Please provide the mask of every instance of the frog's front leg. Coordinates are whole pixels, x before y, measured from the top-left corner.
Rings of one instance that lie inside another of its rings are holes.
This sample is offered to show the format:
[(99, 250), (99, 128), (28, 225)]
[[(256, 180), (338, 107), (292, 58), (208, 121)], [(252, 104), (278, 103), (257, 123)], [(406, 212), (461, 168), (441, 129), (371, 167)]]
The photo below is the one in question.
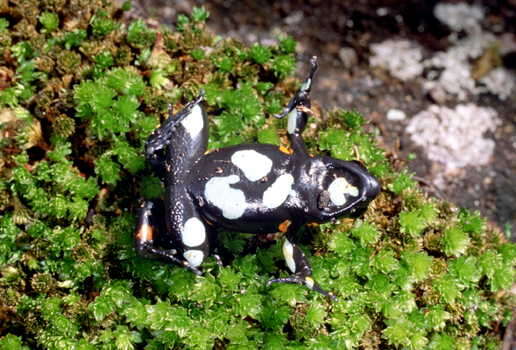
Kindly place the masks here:
[[(209, 242), (208, 237), (211, 232), (194, 212), (188, 217), (181, 215), (177, 216), (172, 228), (173, 232), (166, 228), (162, 221), (164, 216), (165, 211), (157, 202), (149, 201), (145, 201), (140, 209), (139, 216), (139, 221), (136, 229), (135, 240), (136, 249), (139, 254), (144, 257), (163, 261), (176, 264), (186, 268), (198, 275), (202, 275), (202, 273), (198, 268), (209, 253)], [(163, 248), (164, 245), (171, 245), (170, 249)]]
[(334, 300), (337, 298), (331, 293), (321, 288), (315, 281), (312, 276), (312, 270), (309, 262), (305, 255), (298, 246), (292, 242), (291, 234), (286, 236), (282, 248), (283, 255), (287, 266), (292, 273), (291, 277), (279, 278), (269, 280), (268, 285), (272, 283), (286, 283), (303, 285), (314, 291), (318, 292)]

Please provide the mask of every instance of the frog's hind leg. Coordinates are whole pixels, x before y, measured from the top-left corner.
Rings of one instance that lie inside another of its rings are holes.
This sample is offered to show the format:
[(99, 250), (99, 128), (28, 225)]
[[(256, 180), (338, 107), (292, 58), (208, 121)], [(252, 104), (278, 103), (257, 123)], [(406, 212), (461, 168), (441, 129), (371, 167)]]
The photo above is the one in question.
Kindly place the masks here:
[(274, 116), (277, 118), (283, 118), (287, 115), (287, 128), (288, 136), (292, 145), (294, 152), (301, 155), (307, 155), (306, 148), (301, 134), (306, 126), (309, 115), (312, 113), (310, 109), (311, 106), (310, 97), (309, 97), (314, 77), (318, 67), (317, 63), (317, 59), (315, 56), (310, 60), (311, 68), (310, 72), (297, 92), (292, 98), (284, 109), (282, 113)]
[(290, 112), (294, 110), (297, 106), (298, 107), (304, 106), (308, 108), (310, 107), (310, 101), (309, 96), (315, 74), (318, 68), (317, 57), (313, 56), (310, 60), (310, 71), (308, 75), (305, 79), (300, 88), (292, 98), (284, 109), (282, 113), (274, 116), (277, 118), (282, 118), (288, 115), (289, 117), (289, 123), (291, 123), (291, 119)]
[(207, 116), (201, 104), (204, 94), (202, 90), (198, 97), (194, 100), (188, 103), (179, 113), (175, 114), (171, 113), (167, 120), (148, 137), (145, 147), (146, 160), (151, 164), (154, 171), (160, 178), (164, 179), (165, 175), (170, 172), (172, 165), (175, 169), (179, 168), (175, 161), (182, 158), (194, 159), (205, 152), (207, 146), (208, 134), (208, 121)]
[(286, 237), (282, 249), (286, 264), (292, 273), (290, 277), (272, 279), (268, 282), (268, 286), (272, 283), (286, 283), (303, 285), (314, 291), (318, 292), (334, 300), (335, 300), (335, 296), (331, 293), (321, 288), (315, 281), (312, 276), (312, 270), (308, 260), (302, 251), (296, 244), (292, 243), (288, 236)]
[[(163, 261), (176, 264), (186, 268), (198, 275), (203, 275), (198, 267), (209, 252), (209, 243), (207, 238), (209, 233), (202, 221), (196, 216), (187, 217), (180, 226), (179, 240), (176, 233), (170, 234), (169, 230), (165, 229), (163, 219), (165, 210), (161, 202), (157, 201), (145, 201), (139, 211), (139, 219), (135, 236), (135, 244), (138, 254), (144, 257)], [(162, 248), (165, 246), (170, 246), (172, 247)]]

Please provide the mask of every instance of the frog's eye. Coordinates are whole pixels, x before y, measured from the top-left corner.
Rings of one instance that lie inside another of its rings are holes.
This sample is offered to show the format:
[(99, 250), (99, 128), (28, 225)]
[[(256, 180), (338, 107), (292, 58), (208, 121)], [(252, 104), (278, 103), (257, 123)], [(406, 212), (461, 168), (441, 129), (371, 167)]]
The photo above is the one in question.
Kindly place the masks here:
[(346, 206), (359, 197), (359, 189), (355, 186), (350, 183), (345, 177), (335, 177), (329, 185), (327, 189), (322, 191), (319, 195), (318, 200), (318, 207), (320, 210), (327, 211), (335, 210), (336, 207), (342, 207)]
[(355, 198), (359, 196), (359, 189), (355, 186), (350, 183), (345, 177), (336, 177), (330, 184), (327, 191), (329, 195), (329, 198), (333, 205), (338, 206), (342, 206), (349, 202), (351, 198)]
[(319, 210), (328, 211), (330, 210), (331, 202), (330, 198), (330, 194), (329, 192), (325, 190), (320, 193), (318, 198), (318, 202), (317, 202)]

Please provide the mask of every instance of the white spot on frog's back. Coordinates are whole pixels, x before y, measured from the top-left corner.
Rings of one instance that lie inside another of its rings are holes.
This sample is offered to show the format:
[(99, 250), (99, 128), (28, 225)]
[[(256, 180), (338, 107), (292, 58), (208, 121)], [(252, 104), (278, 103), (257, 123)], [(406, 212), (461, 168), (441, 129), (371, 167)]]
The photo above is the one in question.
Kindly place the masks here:
[(356, 197), (360, 194), (358, 188), (352, 185), (343, 177), (339, 177), (332, 181), (328, 188), (328, 190), (332, 203), (338, 206), (344, 205), (347, 201), (347, 197), (350, 196)]
[(184, 257), (189, 264), (194, 267), (198, 267), (202, 263), (204, 258), (204, 254), (203, 251), (199, 250), (188, 250), (183, 253)]
[(287, 265), (293, 274), (294, 273), (296, 272), (296, 266), (295, 261), (293, 257), (293, 254), (294, 248), (291, 242), (287, 239), (285, 239), (282, 249), (283, 254)]
[(198, 135), (202, 129), (204, 125), (203, 115), (201, 106), (197, 103), (191, 110), (189, 114), (181, 123), (192, 139)]
[(271, 209), (279, 207), (283, 203), (285, 202), (291, 191), (294, 180), (293, 176), (290, 174), (283, 174), (277, 178), (273, 184), (267, 188), (264, 192), (262, 201), (264, 206)]
[(224, 217), (228, 219), (237, 219), (241, 217), (245, 211), (247, 207), (246, 199), (244, 194), (241, 190), (232, 188), (229, 185), (237, 183), (241, 180), (236, 174), (224, 177), (212, 177), (206, 184), (204, 192), (205, 198), (212, 204), (221, 210)]
[(267, 175), (271, 171), (273, 163), (271, 159), (263, 154), (259, 153), (254, 150), (241, 150), (234, 153), (231, 158), (232, 163), (239, 168), (250, 181), (257, 181)]
[(195, 247), (200, 245), (204, 243), (206, 239), (206, 230), (204, 224), (196, 217), (192, 217), (187, 220), (183, 226), (183, 229), (181, 233), (181, 238), (184, 245), (191, 247)]

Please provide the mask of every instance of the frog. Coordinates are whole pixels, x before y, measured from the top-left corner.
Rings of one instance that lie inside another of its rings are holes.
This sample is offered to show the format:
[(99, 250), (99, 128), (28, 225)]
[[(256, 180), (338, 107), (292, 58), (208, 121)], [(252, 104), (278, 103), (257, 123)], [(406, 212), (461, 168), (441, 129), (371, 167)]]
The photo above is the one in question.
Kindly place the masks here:
[(204, 260), (212, 254), (220, 265), (220, 259), (216, 253), (218, 233), (222, 230), (263, 235), (277, 233), (284, 239), (281, 250), (290, 275), (270, 279), (267, 284), (278, 283), (299, 284), (333, 299), (336, 295), (324, 289), (315, 281), (309, 260), (299, 246), (298, 234), (305, 224), (335, 221), (341, 217), (359, 218), (382, 189), (378, 181), (358, 160), (345, 161), (325, 155), (312, 155), (308, 151), (302, 136), (311, 112), (310, 92), (318, 66), (316, 56), (310, 60), (310, 71), (301, 86), (276, 118), (287, 118), (286, 126), (290, 147), (262, 143), (252, 144), (240, 144), (208, 151), (208, 116), (202, 102), (204, 98), (203, 91), (176, 114), (171, 113), (166, 121), (150, 135), (145, 144), (145, 157), (153, 172), (164, 184), (164, 199), (143, 200), (138, 210), (138, 220), (135, 235), (136, 252), (144, 257), (182, 266), (199, 276), (203, 274), (200, 267)]

